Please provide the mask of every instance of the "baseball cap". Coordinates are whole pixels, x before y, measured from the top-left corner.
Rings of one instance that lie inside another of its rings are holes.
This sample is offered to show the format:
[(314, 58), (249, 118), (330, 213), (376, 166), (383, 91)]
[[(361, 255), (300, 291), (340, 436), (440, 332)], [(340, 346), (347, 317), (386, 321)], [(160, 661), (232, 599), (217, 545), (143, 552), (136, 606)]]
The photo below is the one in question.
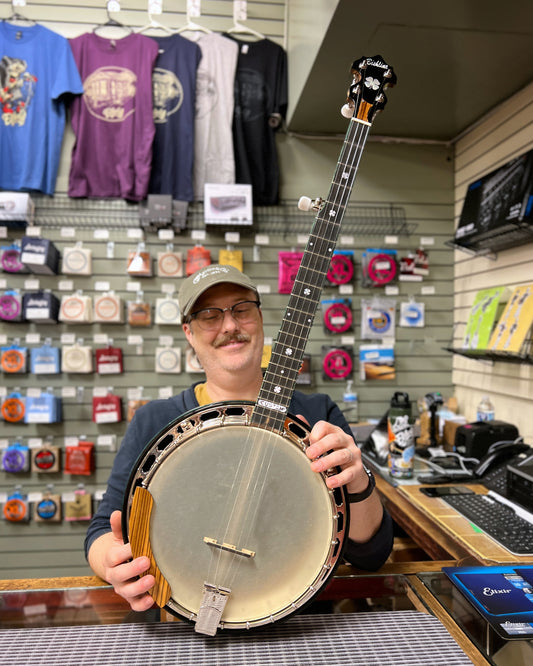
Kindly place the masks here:
[(257, 288), (249, 277), (233, 266), (229, 265), (216, 264), (212, 264), (204, 268), (200, 269), (183, 281), (178, 293), (178, 300), (182, 317), (185, 318), (189, 315), (193, 308), (195, 303), (202, 294), (210, 288), (221, 283), (231, 283), (254, 291), (259, 300)]

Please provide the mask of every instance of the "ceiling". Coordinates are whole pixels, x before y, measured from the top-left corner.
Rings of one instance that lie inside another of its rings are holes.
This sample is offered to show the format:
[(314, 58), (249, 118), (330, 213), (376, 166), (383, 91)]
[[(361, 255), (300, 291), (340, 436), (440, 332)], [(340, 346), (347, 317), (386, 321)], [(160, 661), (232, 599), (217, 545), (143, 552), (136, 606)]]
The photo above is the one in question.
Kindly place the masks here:
[(383, 136), (443, 142), (452, 142), (505, 99), (533, 81), (533, 0), (448, 0), (438, 3), (425, 0), (383, 0), (363, 3), (358, 0), (340, 0), (325, 35), (304, 87), (289, 119), (289, 131), (319, 134), (345, 134), (347, 121), (339, 113), (332, 116), (331, 107), (337, 99), (340, 108), (351, 80), (350, 71), (352, 61), (362, 56), (381, 55), (393, 68), (398, 80), (397, 85), (387, 91), (388, 103), (374, 124), (373, 133)]

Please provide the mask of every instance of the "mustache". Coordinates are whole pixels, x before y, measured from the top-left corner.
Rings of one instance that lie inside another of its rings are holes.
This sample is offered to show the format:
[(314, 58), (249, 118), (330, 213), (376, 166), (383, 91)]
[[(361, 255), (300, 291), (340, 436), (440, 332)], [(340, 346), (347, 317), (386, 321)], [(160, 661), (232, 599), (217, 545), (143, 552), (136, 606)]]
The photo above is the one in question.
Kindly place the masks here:
[(248, 334), (242, 333), (232, 333), (234, 334), (225, 335), (217, 339), (212, 345), (216, 348), (235, 342), (248, 342), (252, 339)]

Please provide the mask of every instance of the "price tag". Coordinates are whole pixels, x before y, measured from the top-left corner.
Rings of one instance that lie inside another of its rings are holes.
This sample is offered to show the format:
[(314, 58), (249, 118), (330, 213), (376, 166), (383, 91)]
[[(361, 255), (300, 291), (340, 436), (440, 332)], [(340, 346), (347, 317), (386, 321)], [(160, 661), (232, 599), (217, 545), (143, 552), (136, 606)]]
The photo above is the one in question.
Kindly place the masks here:
[(105, 240), (109, 239), (109, 230), (107, 229), (98, 229), (94, 230), (93, 238), (97, 240)]
[(39, 280), (35, 279), (28, 279), (24, 281), (24, 289), (29, 291), (34, 290), (39, 290), (40, 283)]
[(74, 287), (74, 285), (73, 280), (61, 280), (58, 284), (58, 290), (61, 291), (65, 291), (69, 292), (73, 291)]
[(41, 227), (35, 226), (28, 226), (26, 229), (26, 236), (35, 237), (40, 237), (41, 235)]
[(160, 240), (164, 240), (169, 241), (173, 240), (175, 236), (174, 231), (171, 229), (160, 229), (158, 232), (158, 237)]
[(397, 245), (399, 241), (398, 236), (394, 235), (387, 235), (389, 236), (385, 236), (384, 240), (385, 244), (392, 245)]
[(355, 242), (353, 236), (345, 235), (341, 235), (339, 239), (339, 245), (353, 247)]
[(94, 287), (95, 291), (104, 292), (106, 292), (110, 290), (110, 283), (106, 281), (97, 281), (99, 282), (95, 282)]
[(60, 234), (62, 238), (74, 238), (76, 234), (75, 229), (72, 227), (62, 227), (60, 231)]
[(191, 232), (191, 236), (192, 240), (199, 241), (205, 241), (206, 237), (206, 231), (204, 230), (192, 230)]
[(61, 390), (61, 394), (63, 398), (75, 398), (76, 396), (76, 390), (74, 386), (63, 386)]
[(141, 291), (141, 283), (139, 282), (128, 282), (126, 286), (127, 291), (130, 292), (137, 292)]
[(139, 228), (129, 228), (127, 232), (127, 237), (131, 239), (142, 239), (143, 237), (143, 230)]
[(268, 246), (270, 243), (270, 239), (268, 235), (261, 234), (257, 234), (255, 237), (255, 244), (257, 245), (261, 245)]
[(427, 285), (429, 286), (423, 286), (421, 289), (421, 294), (424, 295), (433, 295), (437, 292), (435, 292), (435, 287), (431, 285), (432, 286)]
[(267, 294), (271, 293), (271, 289), (270, 285), (263, 284), (259, 284), (258, 286), (257, 284), (257, 290), (259, 294)]
[(40, 342), (41, 338), (40, 334), (36, 333), (28, 333), (25, 337), (26, 344), (39, 344)]
[(240, 233), (238, 232), (226, 232), (224, 238), (226, 243), (231, 244), (238, 244), (240, 241)]

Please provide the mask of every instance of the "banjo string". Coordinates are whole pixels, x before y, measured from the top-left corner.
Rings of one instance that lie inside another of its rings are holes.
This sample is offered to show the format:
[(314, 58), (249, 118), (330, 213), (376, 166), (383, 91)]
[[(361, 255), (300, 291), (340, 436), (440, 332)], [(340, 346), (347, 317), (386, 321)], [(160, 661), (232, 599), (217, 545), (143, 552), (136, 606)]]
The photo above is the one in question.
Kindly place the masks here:
[[(263, 445), (264, 434), (271, 432), (266, 430), (262, 431), (252, 427), (247, 434), (246, 452), (240, 459), (228, 497), (226, 512), (228, 516), (222, 539), (223, 544), (229, 542), (238, 547), (243, 547), (247, 544), (252, 533), (271, 465), (274, 447)], [(339, 205), (346, 204), (351, 192), (362, 153), (360, 147), (365, 141), (368, 130), (368, 126), (356, 121), (351, 122), (334, 178), (340, 173), (341, 177), (337, 179), (338, 187), (331, 205)], [(208, 581), (213, 580), (213, 584), (231, 588), (243, 560), (242, 557), (220, 550), (212, 555)], [(322, 237), (319, 241), (319, 247), (323, 254), (327, 250)], [(346, 172), (347, 166), (351, 171)], [(350, 135), (355, 135), (349, 140)]]

